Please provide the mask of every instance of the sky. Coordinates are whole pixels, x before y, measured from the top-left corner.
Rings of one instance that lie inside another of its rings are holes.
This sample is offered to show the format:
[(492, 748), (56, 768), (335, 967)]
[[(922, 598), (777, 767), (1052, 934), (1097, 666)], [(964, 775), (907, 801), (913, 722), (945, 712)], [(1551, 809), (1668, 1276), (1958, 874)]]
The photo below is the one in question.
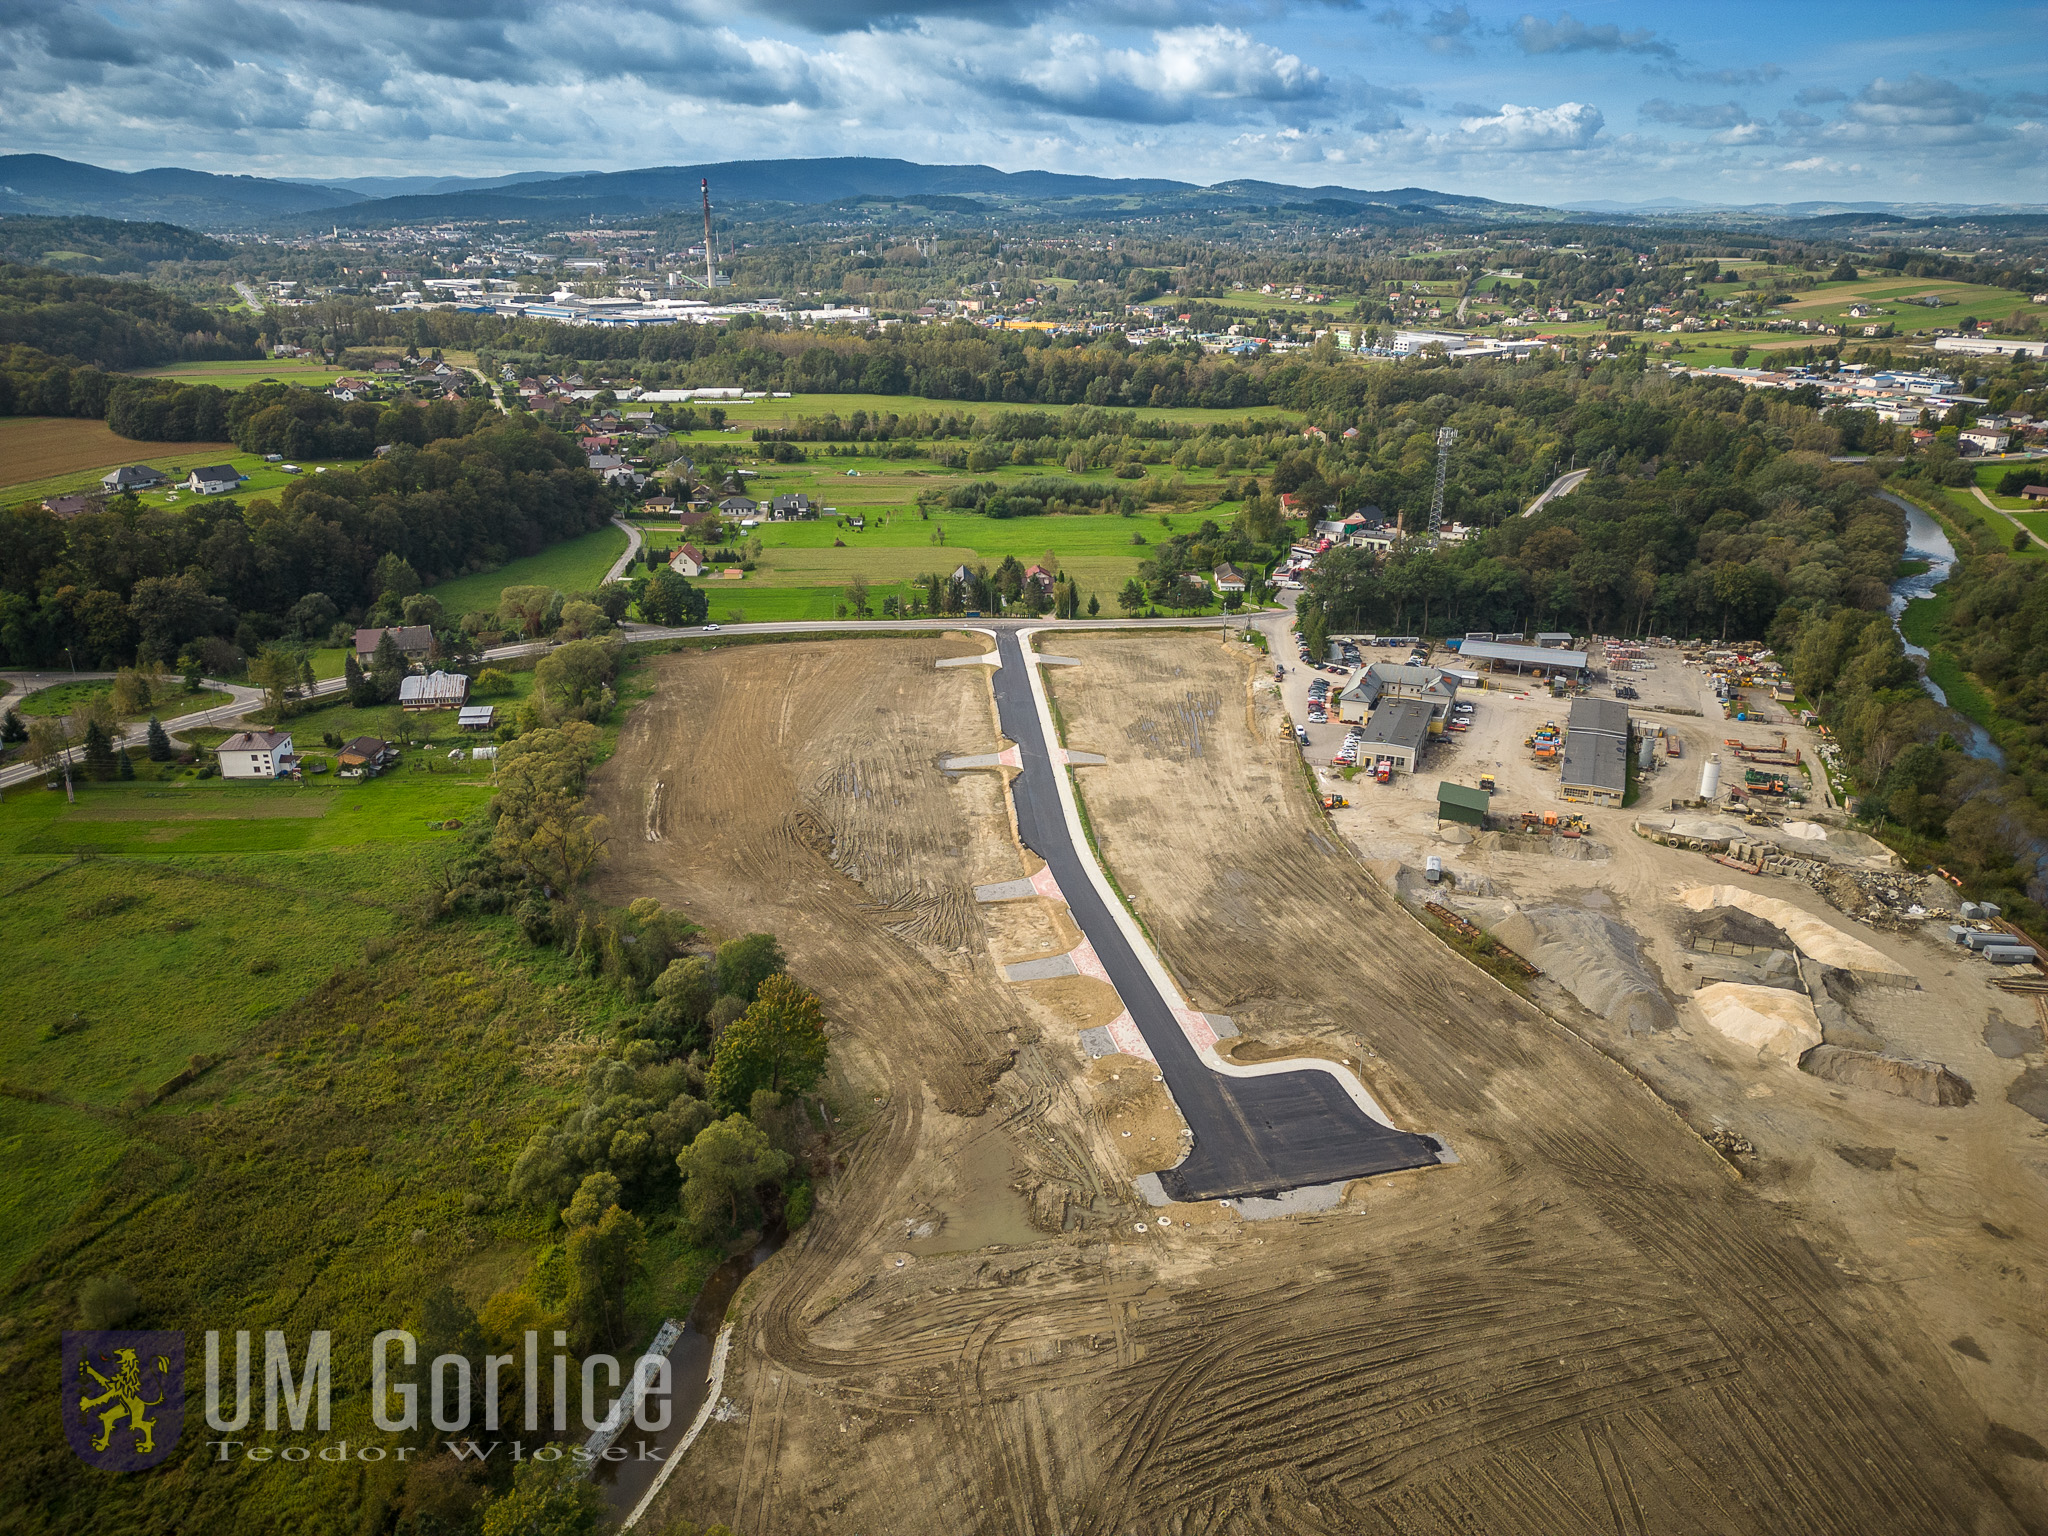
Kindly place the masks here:
[(2048, 5), (1729, 0), (1679, 5), (1577, 3), (1569, 9), (1373, 0), (479, 0), (0, 0), (0, 151), (45, 153), (126, 170), (162, 165), (269, 176), (474, 175), (851, 154), (1214, 183), (1240, 177), (1371, 190), (1411, 185), (1522, 202), (1858, 200), (2040, 204), (2048, 201)]

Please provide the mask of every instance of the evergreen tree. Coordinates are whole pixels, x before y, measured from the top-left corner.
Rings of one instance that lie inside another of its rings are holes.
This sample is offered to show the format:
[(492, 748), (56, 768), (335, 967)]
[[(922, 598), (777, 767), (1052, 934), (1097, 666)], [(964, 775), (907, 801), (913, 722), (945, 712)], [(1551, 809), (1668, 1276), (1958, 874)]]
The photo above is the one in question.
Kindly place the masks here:
[(378, 702), (361, 666), (351, 651), (345, 658), (344, 674), (345, 690), (352, 705), (358, 708), (368, 707)]
[(116, 752), (117, 776), (121, 781), (133, 781), (136, 776), (134, 765), (127, 747), (123, 746)]
[(1100, 609), (1099, 599), (1096, 595), (1091, 593), (1087, 607), (1088, 615), (1093, 618), (1098, 616)]
[(88, 722), (84, 740), (83, 766), (86, 777), (98, 783), (114, 779), (117, 769), (112, 744), (108, 733), (96, 719)]
[(158, 717), (152, 715), (148, 723), (147, 734), (147, 753), (150, 760), (156, 762), (169, 761), (173, 755), (173, 749), (167, 733)]
[(16, 744), (28, 740), (28, 729), (15, 710), (9, 709), (0, 720), (0, 744)]

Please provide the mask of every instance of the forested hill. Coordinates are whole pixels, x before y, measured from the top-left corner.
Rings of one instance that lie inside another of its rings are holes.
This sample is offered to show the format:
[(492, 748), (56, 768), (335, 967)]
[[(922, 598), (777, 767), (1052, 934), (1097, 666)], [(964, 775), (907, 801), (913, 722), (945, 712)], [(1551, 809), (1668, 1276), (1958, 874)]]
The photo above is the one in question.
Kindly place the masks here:
[(221, 359), (259, 356), (256, 328), (248, 322), (197, 306), (164, 291), (142, 284), (9, 264), (0, 266), (0, 348), (28, 347), (49, 357), (114, 370), (149, 366), (182, 359)]
[(0, 513), (0, 656), (9, 665), (47, 665), (73, 649), (81, 665), (128, 666), (140, 653), (168, 663), (213, 641), (230, 642), (246, 653), (283, 636), (322, 637), (340, 615), (361, 613), (379, 596), (378, 571), (400, 568), (419, 585), (499, 564), (604, 524), (611, 502), (574, 441), (526, 417), (500, 418), (488, 401), (474, 401), (465, 434), (397, 450), (354, 471), (295, 481), (276, 501), (219, 498), (176, 509), (145, 509), (119, 498), (105, 510), (62, 521), (34, 506)]

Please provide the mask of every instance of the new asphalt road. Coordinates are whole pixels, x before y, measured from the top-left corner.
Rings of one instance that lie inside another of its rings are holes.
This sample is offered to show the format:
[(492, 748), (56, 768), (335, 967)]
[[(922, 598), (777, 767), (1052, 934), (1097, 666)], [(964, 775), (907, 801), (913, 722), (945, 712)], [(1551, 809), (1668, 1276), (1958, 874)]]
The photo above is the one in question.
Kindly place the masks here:
[(1099, 894), (1083, 863), (1094, 856), (1076, 844), (1059, 798), (1056, 766), (1031, 686), (1018, 630), (1002, 625), (997, 642), (1002, 661), (993, 679), (1003, 733), (1020, 748), (1021, 770), (1011, 782), (1018, 826), (1026, 845), (1046, 860), (1066, 902), (1155, 1056), (1161, 1073), (1194, 1136), (1193, 1150), (1179, 1166), (1158, 1175), (1173, 1200), (1196, 1200), (1259, 1196), (1440, 1162), (1439, 1147), (1429, 1138), (1382, 1125), (1363, 1112), (1334, 1074), (1314, 1069), (1251, 1077), (1226, 1077), (1205, 1064), (1183, 1032), (1154, 980)]

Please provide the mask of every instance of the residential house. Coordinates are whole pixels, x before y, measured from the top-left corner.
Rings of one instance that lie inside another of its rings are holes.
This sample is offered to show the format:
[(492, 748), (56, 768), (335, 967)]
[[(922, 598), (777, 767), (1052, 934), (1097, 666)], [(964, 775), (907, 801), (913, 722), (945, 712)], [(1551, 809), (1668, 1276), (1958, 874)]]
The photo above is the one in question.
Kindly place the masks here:
[(641, 504), (641, 510), (644, 514), (663, 516), (672, 515), (676, 510), (677, 504), (673, 497), (652, 497)]
[(346, 403), (352, 403), (365, 397), (370, 392), (370, 385), (364, 381), (351, 378), (338, 378), (330, 385), (327, 392), (330, 398)]
[(216, 465), (194, 468), (181, 484), (183, 488), (202, 494), (217, 494), (234, 491), (246, 477), (230, 465)]
[(372, 363), (372, 371), (379, 374), (399, 374), (405, 372), (405, 365), (401, 359), (385, 357), (377, 359)]
[(684, 577), (699, 577), (703, 575), (706, 563), (704, 551), (695, 546), (684, 544), (677, 549), (669, 562), (672, 569)]
[(733, 495), (725, 498), (718, 503), (718, 510), (721, 516), (729, 520), (756, 518), (761, 510), (759, 504), (745, 496)]
[(1980, 453), (2003, 453), (2011, 437), (2008, 433), (1976, 426), (1962, 429), (1959, 434), (1959, 445), (1963, 445), (1963, 451), (1974, 451)]
[(604, 453), (589, 453), (587, 457), (587, 465), (589, 469), (603, 474), (625, 468), (624, 460), (616, 455)]
[(1214, 575), (1216, 588), (1221, 593), (1243, 593), (1247, 587), (1246, 578), (1232, 565), (1227, 562), (1215, 568)]
[(402, 708), (411, 711), (458, 709), (465, 703), (470, 679), (462, 674), (452, 674), (438, 670), (428, 674), (408, 676), (401, 681), (399, 699)]
[(98, 502), (96, 498), (86, 493), (74, 493), (45, 498), (41, 504), (43, 508), (59, 518), (71, 518), (96, 509)]
[(816, 506), (807, 495), (801, 492), (793, 492), (775, 496), (769, 505), (771, 519), (780, 521), (813, 519), (818, 515)]
[(1044, 593), (1049, 595), (1052, 591), (1056, 580), (1054, 573), (1039, 565), (1034, 564), (1026, 568), (1024, 581), (1037, 587)]
[(289, 776), (297, 764), (290, 734), (259, 731), (244, 731), (234, 734), (219, 744), (217, 752), (221, 776), (226, 779), (249, 780), (271, 780)]
[(384, 628), (358, 628), (354, 635), (354, 646), (359, 663), (367, 667), (375, 655), (384, 634), (391, 633), (398, 648), (408, 663), (423, 663), (429, 659), (433, 648), (433, 636), (430, 626), (419, 625)]
[(2024, 499), (2033, 500), (2048, 500), (2048, 486), (2040, 485), (2027, 485), (2022, 488), (2021, 495)]
[(384, 768), (398, 761), (398, 754), (382, 739), (364, 736), (349, 740), (337, 754), (337, 773), (343, 777), (362, 778), (373, 777)]
[(135, 465), (117, 469), (102, 477), (103, 490), (114, 494), (145, 489), (165, 483), (165, 476), (151, 466)]

